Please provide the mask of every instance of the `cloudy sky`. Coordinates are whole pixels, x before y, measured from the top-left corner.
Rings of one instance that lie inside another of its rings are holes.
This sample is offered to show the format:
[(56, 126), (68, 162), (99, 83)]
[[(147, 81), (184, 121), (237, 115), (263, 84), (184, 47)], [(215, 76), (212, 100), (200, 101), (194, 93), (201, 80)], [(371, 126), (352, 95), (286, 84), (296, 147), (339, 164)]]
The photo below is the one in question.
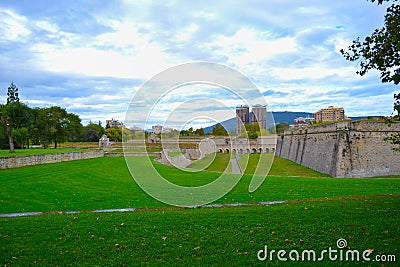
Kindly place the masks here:
[[(70, 112), (79, 114), (83, 122), (105, 120), (112, 117), (125, 121), (125, 112), (133, 96), (145, 81), (167, 68), (192, 61), (216, 62), (238, 70), (255, 83), (272, 111), (300, 111), (313, 112), (328, 105), (343, 106), (348, 116), (387, 115), (392, 113), (394, 86), (390, 84), (381, 84), (378, 73), (372, 72), (363, 78), (354, 74), (358, 66), (356, 62), (347, 62), (338, 51), (345, 48), (358, 36), (363, 38), (378, 27), (382, 27), (386, 5), (378, 6), (365, 0), (284, 0), (250, 1), (109, 1), (0, 0), (0, 103), (6, 102), (6, 90), (12, 80), (19, 87), (21, 100), (32, 106), (42, 107), (56, 105), (64, 107)], [(168, 108), (159, 109), (158, 117), (168, 116), (172, 104), (182, 103), (182, 99), (170, 97), (163, 101), (163, 105), (171, 104)], [(223, 98), (226, 92), (222, 92), (220, 97), (216, 92), (216, 99)], [(232, 108), (240, 102), (230, 101)]]

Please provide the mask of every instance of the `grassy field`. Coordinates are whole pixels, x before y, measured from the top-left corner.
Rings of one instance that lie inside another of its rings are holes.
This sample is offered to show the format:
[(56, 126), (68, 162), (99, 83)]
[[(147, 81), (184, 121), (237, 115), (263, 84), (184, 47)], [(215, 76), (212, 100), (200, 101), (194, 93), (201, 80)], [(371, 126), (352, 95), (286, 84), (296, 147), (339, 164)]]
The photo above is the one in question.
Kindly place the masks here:
[(1, 219), (0, 237), (0, 263), (5, 266), (28, 266), (32, 265), (49, 266), (83, 265), (88, 266), (183, 266), (271, 266), (399, 266), (389, 262), (383, 264), (348, 261), (330, 261), (327, 257), (321, 262), (279, 262), (275, 256), (272, 261), (261, 262), (257, 258), (257, 252), (267, 245), (270, 250), (300, 251), (313, 249), (318, 253), (330, 247), (337, 250), (336, 241), (340, 238), (346, 239), (350, 248), (359, 250), (374, 249), (371, 259), (380, 254), (397, 256), (397, 265), (399, 258), (398, 246), (400, 236), (399, 221), (400, 197), (293, 203), (285, 205), (186, 210), (145, 210), (128, 213), (106, 213), (98, 214), (88, 213), (72, 215), (47, 215), (35, 217), (7, 218)]
[[(190, 169), (194, 169), (203, 170), (209, 171), (224, 172), (229, 165), (230, 157), (230, 155), (226, 153), (217, 153), (215, 154), (209, 154), (204, 157), (204, 159), (198, 160), (197, 160), (189, 166), (187, 167)], [(213, 162), (209, 165), (210, 160), (211, 161)]]
[[(285, 267), (288, 263), (278, 261), (276, 257), (271, 261), (262, 262), (257, 259), (257, 252), (267, 245), (269, 249), (297, 250), (312, 249), (320, 251), (329, 247), (336, 249), (336, 241), (340, 238), (345, 238), (352, 249), (374, 249), (372, 256), (380, 254), (397, 255), (397, 263), (386, 262), (382, 265), (376, 263), (320, 261), (319, 266), (398, 266), (400, 256), (397, 250), (400, 239), (400, 196), (378, 196), (379, 195), (400, 194), (400, 178), (335, 179), (283, 159), (276, 158), (269, 175), (262, 186), (256, 192), (249, 194), (248, 188), (252, 175), (246, 174), (232, 191), (216, 202), (221, 203), (252, 203), (264, 201), (289, 200), (284, 204), (264, 206), (185, 209), (172, 208), (151, 198), (140, 189), (131, 176), (122, 157), (110, 157), (33, 166), (0, 171), (0, 213), (43, 211), (41, 212), (125, 208), (149, 208), (125, 213), (84, 213), (68, 215), (51, 214), (33, 217), (0, 218), (0, 264), (7, 266), (43, 265), (48, 266), (82, 265), (97, 266), (141, 266), (204, 266), (208, 265), (225, 266), (263, 266), (270, 264)], [(218, 158), (205, 172), (189, 173), (175, 168), (154, 163), (159, 173), (174, 183), (187, 186), (198, 186), (214, 180), (221, 174), (217, 172), (230, 159), (223, 154), (217, 154)], [(291, 266), (315, 266), (315, 262), (288, 262)], [(257, 155), (252, 155), (249, 160), (249, 173)], [(136, 157), (136, 163), (140, 166), (146, 158)]]
[[(127, 168), (123, 157), (111, 157), (65, 162), (53, 164), (39, 165), (0, 171), (0, 188), (2, 188), (0, 195), (0, 213), (43, 211), (59, 211), (137, 207), (160, 207), (166, 205), (147, 196), (134, 181)], [(244, 175), (236, 187), (229, 193), (216, 202), (220, 203), (255, 202), (282, 200), (301, 200), (319, 198), (349, 196), (363, 196), (396, 193), (400, 192), (400, 179), (358, 179), (308, 178), (308, 176), (315, 177), (315, 172), (298, 165), (291, 166), (292, 173), (303, 177), (278, 176), (274, 175), (268, 177), (260, 188), (251, 194), (247, 191), (252, 175)], [(219, 177), (220, 173), (216, 172), (203, 172), (191, 173), (157, 163), (153, 163), (160, 174), (176, 184), (186, 186), (198, 186), (209, 183)], [(271, 170), (271, 174), (276, 174), (288, 161), (283, 159), (276, 161)], [(136, 165), (144, 164), (145, 157), (135, 157)]]

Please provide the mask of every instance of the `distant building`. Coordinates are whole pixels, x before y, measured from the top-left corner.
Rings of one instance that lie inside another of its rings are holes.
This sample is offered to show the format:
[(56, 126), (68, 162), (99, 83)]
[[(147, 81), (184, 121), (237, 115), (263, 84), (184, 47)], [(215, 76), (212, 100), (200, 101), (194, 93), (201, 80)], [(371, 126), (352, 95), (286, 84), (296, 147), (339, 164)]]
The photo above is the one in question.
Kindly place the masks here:
[(260, 127), (260, 129), (266, 129), (267, 122), (266, 119), (266, 106), (256, 105), (252, 107), (252, 118), (251, 122), (252, 124), (259, 123)]
[(119, 120), (116, 120), (112, 118), (111, 120), (106, 120), (106, 127), (113, 128), (123, 128), (125, 127), (123, 123), (118, 121)]
[(311, 124), (312, 121), (315, 121), (315, 118), (308, 117), (304, 118), (305, 117), (299, 117), (294, 120), (294, 126), (306, 126), (310, 124)]
[(165, 133), (169, 133), (173, 131), (173, 129), (168, 127), (166, 127), (159, 125), (154, 125), (156, 126), (152, 126), (152, 133), (157, 134)]
[(345, 117), (344, 109), (343, 107), (339, 108), (336, 108), (332, 106), (327, 107), (329, 108), (321, 109), (314, 114), (315, 120), (317, 122), (332, 121), (343, 120), (347, 117)]
[(245, 125), (252, 123), (252, 124), (259, 123), (261, 129), (266, 129), (267, 125), (266, 114), (266, 107), (264, 106), (258, 105), (254, 105), (252, 108), (252, 112), (251, 119), (250, 121), (250, 116), (249, 107), (245, 105), (245, 106), (241, 105), (241, 106), (236, 107), (236, 134), (240, 135), (242, 131), (242, 127)]
[(236, 134), (241, 134), (242, 129), (243, 125), (248, 124), (249, 124), (249, 107), (247, 106), (241, 106), (243, 105), (236, 107)]

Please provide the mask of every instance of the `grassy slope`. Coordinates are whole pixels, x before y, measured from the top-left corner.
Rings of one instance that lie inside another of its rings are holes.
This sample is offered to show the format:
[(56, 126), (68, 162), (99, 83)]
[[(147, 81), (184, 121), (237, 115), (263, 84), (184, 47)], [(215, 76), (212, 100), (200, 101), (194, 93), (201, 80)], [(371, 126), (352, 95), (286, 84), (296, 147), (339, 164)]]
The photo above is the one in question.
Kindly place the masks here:
[[(263, 266), (316, 266), (315, 262), (281, 262), (275, 261), (259, 262), (256, 253), (267, 245), (269, 249), (290, 251), (294, 249), (298, 251), (312, 249), (319, 252), (330, 247), (336, 249), (336, 241), (340, 238), (345, 238), (351, 248), (361, 252), (370, 248), (375, 250), (371, 257), (381, 253), (396, 255), (399, 261), (398, 245), (400, 238), (398, 220), (400, 197), (387, 197), (383, 198), (297, 203), (284, 205), (190, 210), (157, 210), (137, 211), (130, 213), (120, 213), (64, 215), (54, 215), (1, 219), (0, 236), (0, 264), (10, 266), (26, 266), (30, 265), (51, 266), (79, 265), (92, 266), (139, 266)], [(319, 262), (317, 266), (397, 266), (392, 263), (381, 265), (375, 263), (367, 264), (360, 262), (333, 262), (327, 260)], [(116, 249), (115, 244), (121, 245)]]
[[(195, 162), (191, 164), (188, 168), (202, 170), (222, 172), (229, 166), (230, 156), (229, 154), (220, 153), (216, 153), (214, 154), (210, 154), (206, 155), (204, 159), (195, 161)], [(208, 163), (213, 159), (214, 157), (214, 159), (210, 165), (208, 167)]]
[[(136, 207), (157, 207), (165, 205), (146, 195), (133, 180), (122, 157), (114, 158), (101, 158), (33, 166), (0, 171), (0, 213), (5, 213), (29, 211), (51, 211), (101, 209)], [(263, 185), (251, 195), (247, 189), (252, 176), (244, 175), (238, 185), (229, 193), (216, 202), (222, 203), (251, 202), (282, 200), (297, 200), (317, 198), (348, 196), (362, 196), (382, 194), (400, 194), (400, 179), (353, 179), (315, 178), (276, 176), (267, 177)], [(220, 174), (216, 172), (208, 172), (188, 173), (178, 169), (155, 163), (158, 172), (175, 184), (187, 186), (199, 186), (210, 182), (217, 178)], [(307, 175), (308, 171), (299, 166), (293, 166), (292, 170), (297, 174)], [(142, 164), (143, 158), (137, 157), (137, 164)], [(278, 163), (276, 172), (281, 168)]]

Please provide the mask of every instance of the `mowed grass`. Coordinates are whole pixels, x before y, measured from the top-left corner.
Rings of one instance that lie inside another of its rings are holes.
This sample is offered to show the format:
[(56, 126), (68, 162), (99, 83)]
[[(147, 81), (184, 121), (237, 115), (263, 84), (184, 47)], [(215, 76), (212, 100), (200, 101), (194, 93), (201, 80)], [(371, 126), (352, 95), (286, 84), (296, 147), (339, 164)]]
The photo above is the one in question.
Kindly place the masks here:
[[(263, 154), (268, 160), (272, 160), (272, 157), (274, 157), (272, 165), (268, 175), (271, 176), (280, 176), (303, 177), (330, 177), (329, 175), (318, 172), (285, 159), (273, 156), (273, 154)], [(218, 153), (206, 155), (204, 159), (198, 160), (189, 166), (189, 168), (198, 169), (204, 169), (207, 171), (211, 171), (224, 172), (229, 167), (229, 162), (232, 157), (232, 154), (226, 153)], [(260, 154), (240, 154), (239, 164), (241, 168), (245, 174), (254, 174), (258, 164), (262, 164), (260, 161)], [(214, 160), (211, 165), (205, 168), (210, 158), (214, 157), (215, 156)]]
[[(131, 176), (127, 168), (123, 157), (109, 157), (33, 166), (6, 170), (0, 170), (0, 213), (46, 211), (60, 211), (106, 209), (136, 207), (161, 207), (165, 205), (144, 193)], [(400, 179), (375, 179), (371, 178), (359, 179), (313, 178), (304, 177), (268, 176), (260, 188), (252, 194), (247, 191), (253, 175), (244, 175), (234, 189), (216, 202), (221, 203), (240, 203), (283, 200), (303, 200), (319, 198), (332, 198), (346, 196), (367, 196), (383, 194), (400, 194)], [(188, 172), (154, 162), (154, 166), (161, 175), (176, 184), (184, 186), (198, 186), (209, 183), (221, 175), (217, 172), (200, 172), (194, 173)], [(298, 165), (293, 165), (291, 168), (294, 174), (315, 177), (315, 173)], [(277, 173), (286, 160), (277, 160), (277, 166), (272, 168), (271, 173)], [(144, 165), (145, 157), (134, 157), (135, 162), (139, 166)]]
[[(125, 213), (86, 213), (71, 215), (47, 215), (34, 217), (2, 218), (0, 229), (0, 265), (9, 266), (200, 266), (398, 266), (399, 256), (398, 246), (400, 239), (399, 216), (400, 208), (400, 197), (383, 197), (367, 199), (348, 199), (332, 201), (302, 202), (270, 206), (243, 207), (165, 210), (144, 210)], [(346, 238), (349, 248), (360, 251), (361, 261), (339, 261), (340, 251), (346, 252), (345, 248), (331, 255), (338, 255), (338, 260), (330, 261), (326, 252), (323, 262), (310, 261), (282, 262), (277, 259), (277, 250), (285, 250), (287, 259), (290, 251), (295, 250), (301, 254), (303, 250), (314, 250), (319, 258), (322, 250), (337, 249), (336, 241), (341, 238)], [(397, 262), (364, 262), (361, 253), (366, 249), (374, 250), (369, 259), (374, 260), (376, 255), (395, 255)], [(275, 254), (264, 262), (257, 260), (257, 252), (263, 249), (266, 244), (269, 252), (275, 249)]]
[[(264, 206), (185, 209), (172, 208), (153, 199), (143, 192), (130, 175), (123, 157), (108, 157), (26, 167), (0, 171), (0, 213), (7, 213), (27, 211), (60, 211), (105, 209), (135, 207), (150, 208), (123, 213), (83, 213), (67, 215), (50, 214), (31, 217), (0, 218), (0, 264), (6, 266), (158, 266), (264, 266), (268, 265), (287, 266), (315, 266), (316, 262), (279, 262), (275, 254), (273, 260), (264, 262), (257, 260), (257, 252), (267, 245), (269, 250), (303, 251), (313, 249), (318, 253), (330, 247), (337, 249), (336, 242), (340, 237), (346, 239), (350, 248), (360, 250), (373, 249), (372, 260), (378, 254), (395, 255), (397, 261), (373, 265), (377, 262), (329, 261), (327, 257), (316, 264), (320, 266), (397, 266), (399, 259), (398, 245), (400, 240), (399, 216), (400, 208), (400, 196), (375, 197), (377, 195), (400, 194), (400, 179), (392, 178), (339, 179), (328, 177), (315, 178), (323, 175), (283, 159), (276, 158), (269, 175), (258, 190), (250, 194), (248, 188), (252, 175), (246, 174), (232, 191), (215, 202), (222, 203), (253, 202), (283, 200), (292, 200), (284, 204)], [(153, 163), (158, 172), (174, 183), (186, 186), (198, 186), (218, 179), (220, 164), (226, 158), (219, 158), (212, 168), (215, 170), (192, 173), (159, 164)], [(135, 162), (140, 168), (148, 158), (136, 156)], [(254, 162), (254, 158), (250, 157), (249, 162)]]
[(230, 171), (229, 170), (230, 154), (224, 153), (217, 153), (213, 154), (207, 154), (203, 159), (194, 161), (188, 168), (193, 169), (210, 171), (223, 172), (226, 170)]

